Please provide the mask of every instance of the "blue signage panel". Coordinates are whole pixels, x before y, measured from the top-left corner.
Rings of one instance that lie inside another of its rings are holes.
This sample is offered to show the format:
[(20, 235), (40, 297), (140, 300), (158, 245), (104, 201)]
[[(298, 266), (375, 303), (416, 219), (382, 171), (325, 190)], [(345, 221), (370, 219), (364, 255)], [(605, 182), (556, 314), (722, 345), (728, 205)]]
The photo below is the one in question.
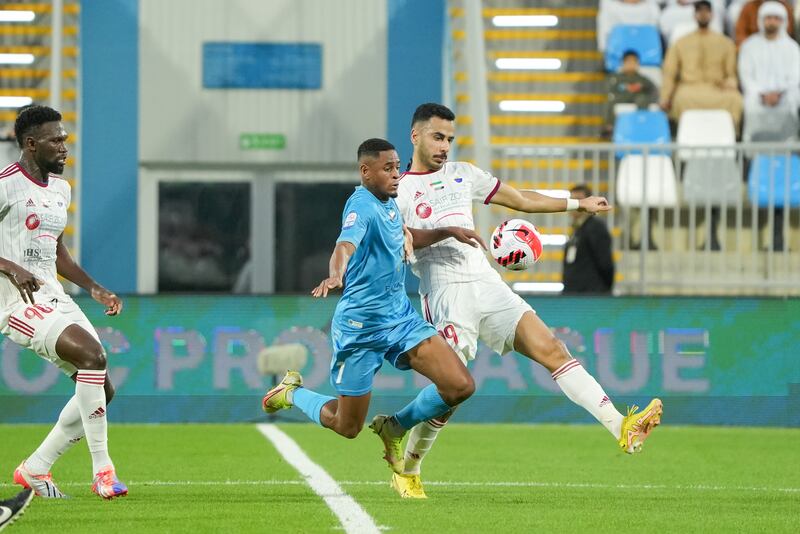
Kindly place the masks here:
[(203, 87), (213, 89), (320, 89), (322, 84), (322, 48), (321, 44), (295, 43), (254, 43), (208, 42), (203, 44)]

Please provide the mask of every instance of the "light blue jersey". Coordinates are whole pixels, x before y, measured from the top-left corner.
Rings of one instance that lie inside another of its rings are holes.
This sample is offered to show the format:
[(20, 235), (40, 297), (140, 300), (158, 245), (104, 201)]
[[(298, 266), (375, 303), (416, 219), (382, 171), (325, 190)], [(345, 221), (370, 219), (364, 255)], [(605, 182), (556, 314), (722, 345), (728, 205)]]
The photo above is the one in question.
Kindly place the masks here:
[(436, 330), (414, 310), (405, 290), (404, 237), (400, 212), (394, 200), (381, 201), (365, 188), (360, 185), (347, 201), (343, 212), (342, 231), (336, 243), (346, 241), (356, 246), (356, 251), (350, 259), (345, 274), (343, 295), (337, 305), (332, 324), (333, 359), (331, 365), (331, 382), (340, 394), (355, 396), (366, 394), (371, 390), (373, 378), (385, 359), (399, 369), (409, 369), (408, 363), (404, 357), (407, 351), (436, 334)]
[(405, 265), (403, 255), (404, 240), (401, 215), (394, 198), (382, 202), (363, 186), (358, 186), (347, 202), (343, 211), (342, 230), (336, 243), (345, 241), (353, 244), (357, 249), (346, 267), (343, 295), (337, 305), (333, 320), (334, 324), (342, 330), (368, 332), (396, 325), (415, 313), (405, 291)]

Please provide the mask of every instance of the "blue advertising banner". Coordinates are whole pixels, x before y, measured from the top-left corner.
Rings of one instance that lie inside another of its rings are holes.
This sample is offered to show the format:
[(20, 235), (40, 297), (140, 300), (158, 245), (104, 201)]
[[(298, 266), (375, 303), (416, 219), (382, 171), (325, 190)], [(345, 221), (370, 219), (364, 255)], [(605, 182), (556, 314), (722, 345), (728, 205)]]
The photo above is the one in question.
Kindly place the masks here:
[(217, 89), (320, 89), (322, 85), (322, 45), (312, 43), (258, 43), (208, 42), (203, 44), (203, 88)]
[[(532, 299), (531, 304), (569, 349), (599, 381), (621, 411), (626, 403), (646, 403), (653, 395), (663, 398), (666, 422), (678, 423), (800, 426), (800, 300), (754, 299), (636, 298), (588, 298), (558, 297)], [(148, 422), (201, 421), (248, 421), (261, 419), (260, 398), (275, 378), (258, 373), (258, 356), (265, 348), (298, 343), (305, 348), (307, 362), (302, 370), (306, 386), (333, 395), (329, 380), (331, 352), (329, 327), (336, 299), (316, 300), (309, 297), (145, 296), (126, 298), (124, 314), (116, 318), (103, 316), (99, 305), (86, 298), (77, 299), (96, 327), (109, 354), (110, 374), (118, 392), (110, 411), (113, 421)], [(564, 397), (546, 369), (517, 354), (497, 355), (482, 346), (470, 367), (479, 389), (458, 413), (461, 421), (588, 422), (592, 418)], [(51, 365), (5, 338), (0, 346), (0, 422), (51, 422), (74, 389), (73, 383)], [(375, 378), (373, 409), (393, 412), (427, 383), (424, 378), (411, 372), (401, 372), (386, 365)], [(303, 415), (288, 411), (287, 418), (301, 420)]]

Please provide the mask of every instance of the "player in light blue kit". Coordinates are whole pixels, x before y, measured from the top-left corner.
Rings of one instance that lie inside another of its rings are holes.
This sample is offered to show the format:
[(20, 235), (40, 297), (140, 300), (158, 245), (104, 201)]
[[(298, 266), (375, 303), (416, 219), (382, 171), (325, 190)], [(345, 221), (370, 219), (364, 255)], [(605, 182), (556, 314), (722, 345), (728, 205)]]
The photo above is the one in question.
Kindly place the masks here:
[[(412, 252), (411, 236), (405, 229), (395, 199), (400, 178), (400, 160), (393, 145), (382, 139), (370, 139), (359, 145), (358, 160), (362, 183), (349, 198), (343, 211), (342, 230), (331, 258), (329, 276), (312, 291), (314, 297), (326, 297), (330, 290), (344, 286), (344, 293), (337, 305), (331, 328), (333, 351), (331, 382), (339, 394), (339, 399), (319, 394), (302, 387), (302, 378), (298, 372), (289, 371), (280, 384), (265, 394), (262, 407), (268, 413), (296, 406), (315, 422), (347, 438), (355, 438), (363, 427), (370, 401), (373, 378), (385, 360), (398, 369), (413, 369), (431, 380), (432, 384), (422, 389), (414, 400), (392, 416), (376, 415), (369, 427), (383, 440), (385, 458), (395, 473), (402, 473), (404, 460), (401, 442), (405, 432), (421, 422), (443, 414), (471, 396), (475, 388), (472, 378), (453, 350), (413, 308), (405, 290), (405, 260)], [(428, 236), (435, 241), (451, 237), (475, 245), (476, 233), (460, 228), (441, 228), (436, 236)]]

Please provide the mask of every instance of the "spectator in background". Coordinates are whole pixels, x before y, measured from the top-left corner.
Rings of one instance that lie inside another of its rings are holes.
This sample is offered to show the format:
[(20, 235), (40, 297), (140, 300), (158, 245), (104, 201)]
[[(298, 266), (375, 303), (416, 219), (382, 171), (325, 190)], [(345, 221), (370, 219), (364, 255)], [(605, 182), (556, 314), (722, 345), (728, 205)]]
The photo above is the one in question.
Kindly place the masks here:
[(603, 135), (607, 137), (611, 136), (615, 119), (614, 106), (621, 103), (634, 104), (641, 110), (646, 110), (649, 105), (658, 101), (658, 92), (656, 87), (650, 79), (639, 73), (639, 57), (636, 51), (628, 50), (623, 55), (623, 61), (619, 72), (609, 74), (607, 78), (607, 102), (604, 117)]
[(762, 4), (758, 12), (760, 32), (747, 38), (741, 46), (739, 58), (739, 70), (744, 96), (744, 111), (745, 115), (743, 141), (785, 141), (797, 136), (798, 128), (798, 107), (800, 103), (800, 46), (786, 34), (788, 14), (785, 6), (777, 1), (769, 1)]
[[(735, 27), (735, 43), (738, 49), (749, 36), (759, 33), (760, 29), (759, 18), (759, 11), (761, 7), (767, 0), (751, 0), (743, 6)], [(786, 0), (778, 0), (785, 8), (787, 13), (786, 22), (787, 31), (789, 35), (794, 35), (794, 19), (792, 7)]]
[[(667, 0), (666, 5), (660, 16), (659, 27), (663, 38), (665, 42), (670, 43), (674, 42), (675, 38), (689, 33), (695, 29), (697, 25), (694, 15), (694, 5), (696, 0)], [(725, 11), (725, 0), (711, 0), (713, 6), (712, 10), (713, 16), (710, 25), (713, 30), (722, 33), (724, 24), (723, 21), (723, 15)]]
[[(569, 212), (572, 219), (572, 234), (566, 244), (563, 263), (563, 275), (564, 293), (581, 293), (610, 294), (613, 286), (615, 269), (612, 257), (612, 248), (611, 236), (604, 221), (587, 212)], [(577, 185), (571, 189), (571, 199), (582, 199), (592, 196), (591, 190), (585, 185)]]
[(597, 17), (597, 46), (600, 51), (604, 51), (607, 37), (615, 26), (620, 24), (631, 25), (658, 25), (660, 12), (658, 6), (654, 0), (606, 0), (601, 2)]
[[(778, 1), (768, 1), (761, 4), (758, 11), (759, 33), (750, 36), (742, 43), (739, 59), (739, 67), (745, 99), (745, 116), (743, 141), (785, 141), (796, 137), (798, 132), (798, 107), (800, 103), (800, 46), (786, 33), (789, 17), (786, 7)], [(773, 236), (772, 243), (773, 250), (784, 250), (783, 222), (784, 210), (778, 207), (774, 212)]]
[(697, 30), (681, 38), (667, 50), (663, 66), (663, 81), (660, 104), (665, 111), (669, 111), (671, 119), (678, 121), (683, 111), (691, 109), (724, 109), (730, 113), (738, 132), (742, 113), (742, 97), (738, 90), (738, 81), (736, 71), (736, 51), (733, 42), (727, 37), (709, 28), (712, 18), (711, 4), (706, 0), (700, 0), (695, 3), (695, 18), (698, 24)]

